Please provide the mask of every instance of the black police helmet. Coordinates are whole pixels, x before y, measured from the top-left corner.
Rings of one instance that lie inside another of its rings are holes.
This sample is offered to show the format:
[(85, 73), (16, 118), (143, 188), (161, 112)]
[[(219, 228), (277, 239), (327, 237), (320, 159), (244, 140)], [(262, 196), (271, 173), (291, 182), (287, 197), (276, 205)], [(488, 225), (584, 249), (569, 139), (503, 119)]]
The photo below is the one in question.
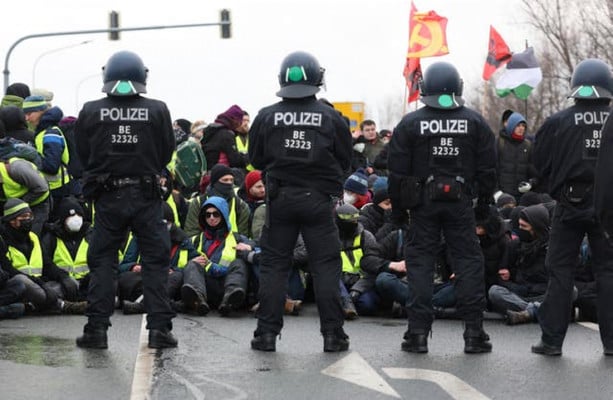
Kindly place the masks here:
[(302, 98), (311, 96), (319, 92), (319, 88), (323, 83), (324, 73), (324, 69), (320, 67), (318, 60), (312, 55), (306, 52), (301, 51), (297, 51), (287, 55), (281, 64), (279, 75), (279, 81), (281, 89), (275, 95), (284, 98)]
[(463, 88), (463, 82), (457, 70), (452, 64), (445, 62), (436, 62), (429, 66), (426, 70), (419, 84), (421, 101), (428, 106), (440, 109), (454, 109), (463, 106), (464, 101), (461, 97)]
[(609, 65), (603, 61), (598, 59), (585, 59), (575, 66), (571, 80), (571, 93), (568, 97), (579, 99), (597, 99), (604, 98), (613, 99), (613, 79)]
[(140, 93), (146, 93), (146, 82), (148, 70), (144, 65), (142, 59), (135, 53), (128, 51), (120, 51), (111, 56), (103, 68), (103, 86), (102, 91), (110, 95), (117, 96), (128, 96)]

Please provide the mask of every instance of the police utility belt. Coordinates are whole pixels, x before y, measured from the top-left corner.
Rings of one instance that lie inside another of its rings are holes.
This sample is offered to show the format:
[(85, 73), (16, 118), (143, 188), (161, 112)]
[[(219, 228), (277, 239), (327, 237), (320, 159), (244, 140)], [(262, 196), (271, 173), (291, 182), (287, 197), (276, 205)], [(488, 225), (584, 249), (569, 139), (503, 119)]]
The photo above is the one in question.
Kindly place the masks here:
[(465, 183), (465, 179), (460, 176), (436, 176), (430, 175), (425, 182), (426, 193), (430, 201), (458, 201), (462, 199), (463, 190)]
[(154, 192), (155, 190), (159, 186), (157, 177), (153, 176), (145, 176), (141, 177), (110, 177), (104, 181), (103, 186), (104, 190), (109, 191), (113, 191), (124, 188), (132, 186), (139, 186), (146, 192)]

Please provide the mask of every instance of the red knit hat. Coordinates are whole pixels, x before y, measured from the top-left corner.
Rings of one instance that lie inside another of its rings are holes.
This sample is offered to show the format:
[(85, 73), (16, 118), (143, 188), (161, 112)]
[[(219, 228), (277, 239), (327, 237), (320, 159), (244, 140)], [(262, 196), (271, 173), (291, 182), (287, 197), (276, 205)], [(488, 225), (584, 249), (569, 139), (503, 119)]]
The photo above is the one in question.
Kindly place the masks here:
[(250, 189), (251, 189), (251, 187), (259, 181), (262, 180), (262, 175), (261, 171), (257, 170), (253, 170), (246, 175), (244, 180), (245, 184), (245, 188), (248, 193)]

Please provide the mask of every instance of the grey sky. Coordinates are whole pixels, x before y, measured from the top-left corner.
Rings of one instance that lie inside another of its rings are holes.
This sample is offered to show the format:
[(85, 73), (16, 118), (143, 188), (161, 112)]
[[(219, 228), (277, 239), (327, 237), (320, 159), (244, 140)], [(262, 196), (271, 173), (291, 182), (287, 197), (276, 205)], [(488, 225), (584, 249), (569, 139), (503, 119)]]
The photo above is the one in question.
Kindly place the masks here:
[[(126, 49), (138, 52), (149, 69), (148, 95), (168, 102), (173, 118), (204, 119), (208, 122), (235, 102), (255, 116), (259, 108), (276, 101), (277, 75), (280, 62), (287, 53), (298, 49), (312, 52), (326, 69), (327, 90), (321, 94), (332, 101), (365, 101), (370, 118), (377, 118), (377, 106), (387, 98), (404, 96), (403, 66), (408, 42), (408, 23), (410, 0), (205, 0), (177, 0), (170, 2), (111, 0), (30, 0), (26, 2), (4, 2), (5, 23), (0, 27), (0, 49), (4, 58), (11, 44), (23, 36), (35, 33), (107, 28), (109, 10), (120, 11), (122, 27), (218, 22), (221, 8), (231, 9), (233, 39), (221, 40), (218, 27), (121, 33), (121, 41), (110, 42), (105, 34), (56, 37), (28, 40), (18, 45), (11, 55), (9, 65), (11, 82), (21, 81), (31, 85), (34, 74), (36, 86), (52, 90), (55, 94), (54, 104), (60, 106), (66, 115), (75, 115), (83, 102), (101, 96), (101, 67), (113, 52)], [(422, 67), (440, 59), (456, 64), (465, 81), (465, 88), (480, 84), (482, 67), (486, 56), (489, 25), (493, 24), (514, 51), (522, 51), (526, 39), (525, 28), (519, 21), (519, 0), (414, 0), (419, 11), (433, 10), (448, 18), (447, 35), (450, 52), (447, 56), (422, 60)]]

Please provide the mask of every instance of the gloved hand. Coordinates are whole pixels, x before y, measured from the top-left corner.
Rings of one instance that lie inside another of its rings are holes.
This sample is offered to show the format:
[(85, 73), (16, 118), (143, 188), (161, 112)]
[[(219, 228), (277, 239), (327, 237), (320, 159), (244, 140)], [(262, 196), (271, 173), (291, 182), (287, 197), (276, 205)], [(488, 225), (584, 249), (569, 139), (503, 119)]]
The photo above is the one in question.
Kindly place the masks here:
[(364, 151), (365, 147), (365, 143), (356, 143), (353, 147), (353, 149), (359, 153), (362, 153)]
[(518, 191), (523, 194), (531, 190), (532, 188), (531, 182), (523, 181), (519, 183), (518, 187)]
[(236, 253), (236, 257), (242, 260), (247, 262), (250, 251), (248, 250), (237, 250)]
[(65, 300), (72, 301), (76, 301), (78, 297), (78, 283), (70, 277), (68, 276), (61, 279), (60, 283), (62, 287), (64, 295)]

